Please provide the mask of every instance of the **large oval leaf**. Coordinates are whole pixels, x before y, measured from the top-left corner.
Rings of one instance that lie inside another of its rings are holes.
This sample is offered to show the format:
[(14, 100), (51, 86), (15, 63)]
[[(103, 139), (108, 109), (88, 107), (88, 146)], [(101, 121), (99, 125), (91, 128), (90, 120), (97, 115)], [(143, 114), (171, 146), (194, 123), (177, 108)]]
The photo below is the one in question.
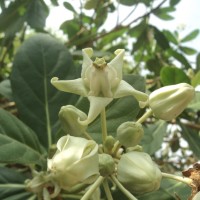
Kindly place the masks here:
[(28, 199), (32, 194), (26, 191), (24, 187), (24, 183), (27, 178), (27, 177), (20, 173), (15, 170), (7, 168), (1, 167), (0, 170), (0, 199), (5, 200), (17, 200)]
[(39, 153), (43, 153), (44, 152), (42, 147), (41, 146), (37, 137), (33, 130), (32, 130), (21, 121), (13, 115), (6, 111), (2, 109), (0, 109), (0, 130), (1, 134), (6, 135), (22, 143), (26, 144), (31, 148), (39, 152)]
[(160, 120), (155, 123), (156, 124), (151, 124), (144, 127), (144, 136), (141, 142), (141, 144), (143, 147), (144, 151), (150, 154), (151, 155), (155, 153), (161, 147), (163, 140), (163, 139), (166, 134), (167, 127), (167, 123), (165, 121), (161, 120)]
[(42, 144), (47, 147), (51, 145), (52, 141), (52, 133), (56, 132), (59, 124), (57, 115), (59, 110), (62, 105), (71, 104), (77, 99), (77, 96), (60, 92), (55, 89), (50, 83), (50, 79), (54, 76), (57, 76), (61, 79), (74, 79), (75, 74), (75, 70), (73, 65), (72, 58), (65, 46), (54, 38), (46, 34), (38, 34), (25, 41), (24, 43), (20, 48), (14, 59), (14, 64), (11, 76), (11, 83), (13, 91), (13, 95), (17, 105), (21, 119), (35, 131)]
[(163, 67), (160, 72), (161, 81), (163, 84), (164, 85), (171, 85), (181, 83), (190, 83), (190, 79), (189, 78), (182, 69), (176, 68), (177, 67), (165, 66), (167, 67)]

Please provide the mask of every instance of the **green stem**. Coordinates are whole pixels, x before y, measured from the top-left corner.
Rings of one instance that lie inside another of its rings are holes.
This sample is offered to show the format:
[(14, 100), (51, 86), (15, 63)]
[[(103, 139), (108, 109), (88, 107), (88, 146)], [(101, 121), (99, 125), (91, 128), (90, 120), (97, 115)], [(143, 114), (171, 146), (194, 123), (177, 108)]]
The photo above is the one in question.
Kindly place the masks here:
[(106, 116), (105, 107), (101, 113), (101, 122), (102, 134), (102, 138), (103, 144), (105, 142), (107, 135), (107, 129), (106, 120)]
[(173, 179), (180, 182), (184, 183), (190, 186), (192, 183), (192, 179), (184, 177), (178, 176), (172, 174), (164, 173), (162, 171), (162, 177), (164, 178), (168, 178)]
[(27, 187), (23, 184), (0, 184), (0, 188), (25, 188)]
[(138, 199), (134, 197), (129, 191), (124, 188), (124, 187), (118, 180), (114, 175), (111, 175), (111, 177), (113, 181), (117, 186), (124, 194), (125, 195), (131, 200), (136, 200)]
[(109, 182), (105, 179), (103, 182), (103, 186), (107, 199), (108, 200), (113, 200), (113, 199), (108, 183)]
[(143, 123), (148, 117), (152, 115), (153, 111), (150, 109), (144, 113), (142, 117), (137, 120), (137, 123)]
[(94, 140), (93, 139), (86, 131), (83, 133), (86, 138), (86, 139), (90, 140)]
[(104, 177), (100, 176), (98, 178), (94, 183), (95, 184), (92, 184), (88, 191), (87, 191), (81, 199), (82, 200), (88, 200), (95, 191), (100, 185), (103, 181), (104, 179)]

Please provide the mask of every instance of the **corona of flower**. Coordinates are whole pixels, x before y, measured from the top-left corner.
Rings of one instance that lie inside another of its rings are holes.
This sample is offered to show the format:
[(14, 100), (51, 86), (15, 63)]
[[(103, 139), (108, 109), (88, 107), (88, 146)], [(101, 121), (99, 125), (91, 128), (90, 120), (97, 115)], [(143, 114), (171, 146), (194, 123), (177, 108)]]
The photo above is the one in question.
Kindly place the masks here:
[(82, 67), (81, 78), (73, 80), (60, 80), (56, 77), (52, 78), (51, 83), (58, 89), (62, 91), (73, 93), (83, 96), (88, 98), (90, 102), (90, 107), (87, 119), (79, 123), (86, 125), (90, 123), (99, 115), (103, 108), (104, 108), (115, 98), (119, 98), (131, 95), (135, 97), (138, 101), (145, 102), (147, 101), (148, 97), (146, 94), (139, 91), (135, 89), (129, 84), (126, 81), (122, 80), (122, 71), (124, 51), (123, 49), (119, 49), (115, 51), (116, 56), (111, 62), (107, 63), (104, 58), (96, 58), (94, 62), (91, 59), (93, 52), (92, 48), (87, 48), (82, 50), (83, 54), (83, 62)]

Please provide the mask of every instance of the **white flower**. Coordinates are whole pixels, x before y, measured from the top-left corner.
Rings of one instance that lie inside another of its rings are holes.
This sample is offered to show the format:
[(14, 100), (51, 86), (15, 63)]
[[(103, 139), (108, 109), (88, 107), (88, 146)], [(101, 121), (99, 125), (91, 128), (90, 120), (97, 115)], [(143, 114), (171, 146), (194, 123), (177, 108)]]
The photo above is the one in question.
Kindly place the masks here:
[(86, 125), (92, 122), (109, 103), (115, 98), (120, 98), (126, 96), (132, 95), (139, 101), (147, 102), (148, 97), (146, 94), (134, 89), (132, 86), (122, 79), (122, 72), (124, 51), (123, 49), (119, 49), (115, 51), (116, 56), (111, 62), (107, 63), (105, 62), (104, 58), (98, 58), (93, 62), (91, 59), (93, 52), (92, 48), (87, 48), (82, 50), (83, 54), (83, 62), (82, 67), (81, 78), (73, 80), (60, 80), (56, 77), (52, 78), (51, 83), (58, 89), (62, 91), (73, 93), (83, 96), (88, 98), (90, 102), (90, 107), (87, 119), (79, 123)]
[(92, 183), (96, 179), (99, 174), (98, 153), (98, 145), (92, 140), (87, 140), (83, 138), (75, 137), (67, 135), (60, 138), (57, 144), (57, 151), (53, 157), (53, 158), (48, 160), (48, 169), (52, 174), (52, 176), (61, 188), (68, 190), (74, 186), (80, 183), (84, 183), (88, 184)]
[(194, 88), (190, 85), (186, 83), (182, 83), (174, 85), (166, 86), (156, 90), (149, 95), (149, 105), (153, 112), (155, 116), (156, 117), (167, 121), (171, 120), (175, 118), (180, 114), (182, 113), (189, 103), (193, 98), (195, 94), (195, 92)]

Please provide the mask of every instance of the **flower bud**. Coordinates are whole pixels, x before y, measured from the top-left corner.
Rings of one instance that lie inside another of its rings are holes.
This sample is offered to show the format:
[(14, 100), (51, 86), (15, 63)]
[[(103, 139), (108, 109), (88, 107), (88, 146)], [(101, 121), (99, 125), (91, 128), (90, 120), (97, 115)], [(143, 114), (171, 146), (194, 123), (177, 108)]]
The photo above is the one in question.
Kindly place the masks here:
[(138, 144), (140, 144), (139, 143), (143, 136), (144, 132), (141, 124), (136, 122), (125, 122), (120, 125), (117, 130), (117, 138), (122, 145), (126, 147), (132, 147)]
[(78, 121), (78, 119), (82, 120), (86, 120), (87, 119), (87, 115), (83, 112), (75, 107), (71, 105), (66, 105), (68, 106), (62, 106), (59, 113), (59, 118), (61, 122), (62, 127), (65, 133), (74, 136), (81, 136), (86, 129), (87, 127), (87, 125), (81, 125)]
[(153, 162), (151, 158), (147, 153), (141, 152), (132, 151), (122, 155), (122, 156), (118, 164), (117, 175), (118, 180), (122, 183), (122, 185), (126, 188), (131, 192), (136, 194), (140, 194), (157, 190), (160, 186), (160, 184), (162, 176), (161, 172), (154, 162)]
[(98, 157), (98, 145), (92, 140), (87, 140), (83, 138), (80, 138), (67, 135), (60, 138), (57, 144), (57, 151), (53, 157), (53, 158), (48, 160), (48, 168), (51, 173), (54, 179), (62, 189), (68, 190), (77, 184), (81, 183), (90, 184), (96, 179), (99, 174)]
[(113, 156), (111, 156), (108, 154), (99, 154), (99, 171), (102, 177), (103, 176), (108, 176), (112, 174), (114, 172), (115, 168), (115, 163), (112, 157)]
[(181, 114), (183, 110), (187, 107), (188, 103), (193, 99), (195, 92), (194, 88), (190, 85), (186, 83), (179, 83), (181, 84), (172, 85), (163, 87), (151, 93), (149, 97), (149, 105), (153, 112), (155, 116), (156, 117), (167, 121), (171, 120), (175, 118), (180, 114)]
[(200, 190), (193, 198), (192, 200), (199, 200), (200, 198)]

